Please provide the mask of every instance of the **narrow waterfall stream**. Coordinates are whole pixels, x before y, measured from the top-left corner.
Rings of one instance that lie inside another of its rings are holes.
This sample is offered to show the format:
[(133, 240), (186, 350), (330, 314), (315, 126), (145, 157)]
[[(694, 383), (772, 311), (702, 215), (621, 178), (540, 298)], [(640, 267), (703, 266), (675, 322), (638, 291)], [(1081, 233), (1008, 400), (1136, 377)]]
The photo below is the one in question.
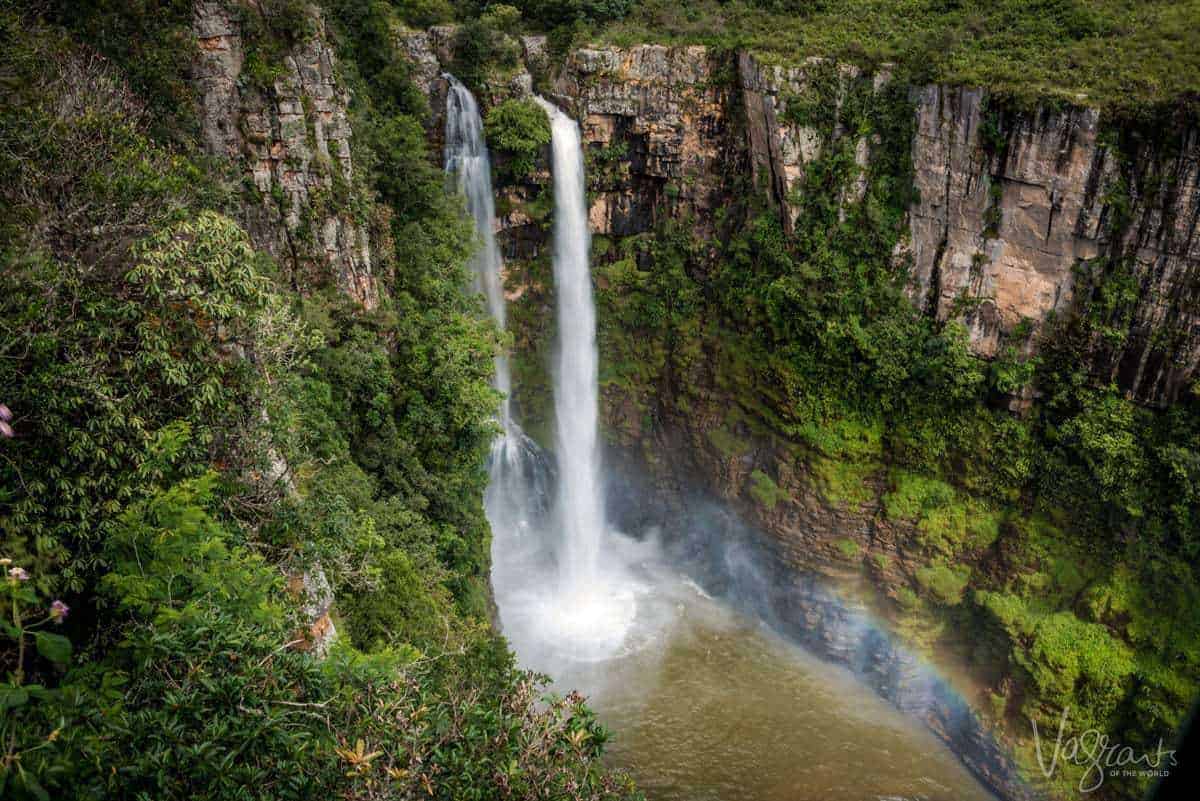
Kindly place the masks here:
[[(506, 303), (502, 283), (502, 259), (495, 237), (495, 212), (490, 159), (484, 136), (482, 119), (475, 98), (467, 88), (451, 75), (445, 75), (449, 84), (445, 140), (445, 171), (456, 180), (457, 189), (464, 197), (481, 245), (472, 260), (471, 265), (475, 278), (475, 289), (485, 296), (489, 313), (502, 331), (506, 328)], [(511, 375), (507, 355), (502, 353), (496, 356), (494, 381), (496, 388), (504, 394), (500, 421), (506, 431), (511, 420), (509, 398), (511, 394)]]
[[(476, 100), (470, 91), (452, 75), (445, 74), (448, 85), (444, 157), (445, 169), (465, 199), (480, 245), (471, 262), (476, 290), (484, 294), (490, 315), (502, 332), (506, 325), (506, 301), (503, 290), (503, 262), (495, 236), (495, 212), (490, 159), (483, 130), (483, 122)], [(511, 372), (507, 354), (499, 353), (495, 359), (494, 387), (503, 394), (499, 418), (502, 431), (492, 446), (489, 462), (489, 482), (485, 497), (485, 508), (492, 530), (518, 536), (529, 528), (534, 520), (545, 514), (549, 504), (548, 485), (550, 472), (545, 455), (513, 420), (511, 410)]]
[[(636, 538), (617, 531), (606, 519), (604, 478), (598, 436), (598, 365), (582, 148), (578, 123), (548, 101), (537, 99), (551, 119), (554, 202), (553, 257), (558, 326), (557, 358), (553, 370), (557, 466), (519, 430), (506, 402), (501, 413), (503, 430), (492, 451), (486, 507), (493, 532), (493, 586), (502, 630), (524, 667), (552, 675), (556, 689), (583, 691), (613, 735), (608, 758), (632, 774), (652, 800), (798, 800), (919, 799), (934, 801), (983, 801), (992, 797), (929, 730), (878, 696), (851, 671), (820, 660), (775, 631), (746, 599), (764, 595), (765, 580), (733, 540), (695, 525), (694, 543), (664, 543), (653, 529)], [(464, 192), (484, 249), (473, 263), (495, 320), (505, 324), (501, 258), (495, 242), (490, 166), (476, 102), (461, 84), (449, 77), (451, 88), (447, 114), (446, 165)], [(730, 579), (715, 590), (695, 545), (704, 537), (721, 542), (720, 555), (707, 560)], [(497, 358), (496, 387), (508, 393), (507, 359)]]

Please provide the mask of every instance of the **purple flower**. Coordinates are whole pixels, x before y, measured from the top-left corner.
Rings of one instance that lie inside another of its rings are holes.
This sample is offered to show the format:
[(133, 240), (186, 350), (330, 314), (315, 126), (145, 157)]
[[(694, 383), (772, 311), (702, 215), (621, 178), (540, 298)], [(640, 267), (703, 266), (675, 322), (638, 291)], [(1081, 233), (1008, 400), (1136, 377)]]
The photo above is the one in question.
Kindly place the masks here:
[(11, 410), (4, 404), (0, 402), (0, 419), (7, 422), (11, 422), (13, 418)]
[(61, 624), (65, 619), (69, 613), (70, 607), (60, 600), (54, 600), (51, 605), (50, 610), (50, 616), (56, 624)]
[(19, 581), (25, 581), (29, 579), (29, 575), (22, 567), (13, 567), (8, 570), (9, 579)]
[(15, 432), (9, 424), (3, 420), (0, 420), (0, 435), (1, 435), (7, 438), (12, 438)]

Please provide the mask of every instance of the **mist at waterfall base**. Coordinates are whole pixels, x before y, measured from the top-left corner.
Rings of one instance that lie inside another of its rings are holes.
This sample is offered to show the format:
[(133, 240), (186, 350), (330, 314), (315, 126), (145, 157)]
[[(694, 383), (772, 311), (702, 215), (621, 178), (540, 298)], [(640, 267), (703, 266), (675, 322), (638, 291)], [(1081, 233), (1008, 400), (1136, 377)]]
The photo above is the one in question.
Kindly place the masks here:
[[(567, 115), (542, 100), (551, 119), (555, 203), (554, 260), (559, 336), (555, 374), (555, 455), (545, 453), (518, 428), (506, 400), (499, 419), (503, 432), (492, 448), (485, 506), (493, 534), (493, 586), (501, 627), (523, 666), (552, 676), (557, 690), (581, 690), (614, 734), (608, 753), (613, 764), (629, 770), (651, 799), (832, 799), (904, 797), (969, 801), (990, 797), (931, 733), (903, 713), (928, 704), (938, 686), (875, 631), (865, 614), (844, 607), (813, 584), (785, 575), (759, 535), (741, 525), (721, 507), (696, 498), (682, 509), (657, 508), (654, 494), (641, 492), (629, 469), (602, 471), (598, 432), (597, 361), (579, 128)], [(475, 101), (464, 87), (449, 77), (446, 162), (474, 217), (482, 248), (473, 265), (491, 313), (503, 328), (502, 261), (495, 241), (490, 166)], [(841, 642), (854, 653), (839, 655), (849, 670), (820, 661), (797, 645)], [(497, 358), (496, 387), (507, 394), (510, 384), (507, 359)], [(863, 677), (892, 692), (888, 704), (863, 684)], [(828, 626), (812, 626), (814, 607)]]

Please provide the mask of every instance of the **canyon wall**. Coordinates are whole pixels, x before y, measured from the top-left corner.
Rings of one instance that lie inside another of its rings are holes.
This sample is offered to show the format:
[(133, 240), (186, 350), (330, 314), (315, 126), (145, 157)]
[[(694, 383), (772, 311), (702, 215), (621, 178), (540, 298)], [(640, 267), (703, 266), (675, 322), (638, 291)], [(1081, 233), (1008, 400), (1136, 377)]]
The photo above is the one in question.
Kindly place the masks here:
[[(1096, 287), (1080, 274), (1119, 270), (1137, 285), (1133, 306), (1112, 311), (1106, 336), (1092, 344), (1090, 368), (1098, 383), (1115, 382), (1129, 397), (1149, 405), (1167, 405), (1191, 384), (1200, 363), (1200, 287), (1194, 279), (1200, 260), (1200, 131), (1181, 122), (1133, 137), (1106, 127), (1098, 111), (1087, 108), (1039, 108), (1031, 112), (1006, 111), (979, 89), (930, 85), (908, 90), (913, 109), (912, 164), (916, 193), (908, 211), (909, 235), (895, 253), (908, 267), (908, 291), (915, 305), (940, 319), (958, 318), (967, 326), (972, 352), (990, 359), (1011, 343), (1027, 356), (1037, 352), (1046, 322), (1070, 314)], [(831, 69), (842, 83), (838, 103), (847, 99), (852, 81), (867, 79), (877, 92), (892, 79), (886, 68), (871, 76), (815, 58), (790, 66), (765, 63), (752, 53), (714, 53), (703, 47), (632, 46), (576, 49), (555, 67), (548, 66), (543, 38), (523, 37), (524, 70), (486, 87), (484, 102), (531, 91), (531, 73), (540, 77), (541, 90), (581, 120), (587, 145), (594, 154), (621, 148), (602, 176), (593, 176), (591, 217), (594, 233), (618, 238), (654, 229), (665, 214), (688, 222), (702, 240), (712, 234), (714, 215), (746, 191), (759, 192), (778, 206), (785, 228), (791, 228), (806, 169), (822, 152), (823, 135), (797, 111), (808, 88)], [(453, 29), (402, 34), (402, 45), (414, 63), (417, 81), (433, 100), (432, 137), (439, 136), (440, 72), (452, 65)], [(863, 173), (843, 191), (845, 203), (862, 199), (876, 138), (836, 129), (833, 137), (855, 136), (855, 158)], [(504, 219), (501, 236), (529, 241), (528, 219)]]
[[(311, 33), (292, 45), (265, 85), (249, 74), (242, 20), (228, 5), (217, 0), (203, 0), (195, 4), (193, 29), (199, 46), (193, 74), (199, 100), (202, 143), (211, 155), (228, 160), (246, 189), (239, 219), (258, 248), (270, 253), (289, 273), (298, 289), (332, 277), (337, 286), (368, 308), (377, 300), (368, 230), (347, 210), (354, 183), (347, 91), (339, 82), (335, 57), (321, 17), (310, 11)], [(240, 13), (254, 13), (253, 9), (243, 8)]]

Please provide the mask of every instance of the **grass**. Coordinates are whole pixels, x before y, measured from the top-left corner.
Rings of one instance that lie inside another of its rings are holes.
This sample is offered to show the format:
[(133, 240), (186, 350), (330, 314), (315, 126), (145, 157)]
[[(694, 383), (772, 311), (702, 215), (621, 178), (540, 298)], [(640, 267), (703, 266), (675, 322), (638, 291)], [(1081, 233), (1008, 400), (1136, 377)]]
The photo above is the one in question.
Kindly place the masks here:
[(1127, 0), (832, 0), (821, 3), (789, 4), (785, 11), (774, 12), (751, 0), (707, 0), (684, 4), (666, 0), (644, 0), (622, 21), (595, 31), (602, 41), (625, 45), (639, 42), (700, 43), (723, 48), (748, 47), (777, 62), (796, 62), (810, 56), (826, 56), (870, 68), (889, 61), (908, 80), (980, 85), (1022, 100), (1062, 100), (1124, 111), (1170, 101), (1200, 89), (1200, 13), (1199, 0), (1134, 2)]
[(834, 541), (834, 545), (842, 556), (848, 561), (856, 560), (861, 553), (861, 549), (858, 543), (848, 538), (842, 538)]
[(817, 457), (812, 460), (811, 466), (819, 487), (826, 500), (852, 508), (858, 508), (870, 502), (875, 498), (875, 493), (867, 480), (880, 469), (877, 462), (857, 462)]

